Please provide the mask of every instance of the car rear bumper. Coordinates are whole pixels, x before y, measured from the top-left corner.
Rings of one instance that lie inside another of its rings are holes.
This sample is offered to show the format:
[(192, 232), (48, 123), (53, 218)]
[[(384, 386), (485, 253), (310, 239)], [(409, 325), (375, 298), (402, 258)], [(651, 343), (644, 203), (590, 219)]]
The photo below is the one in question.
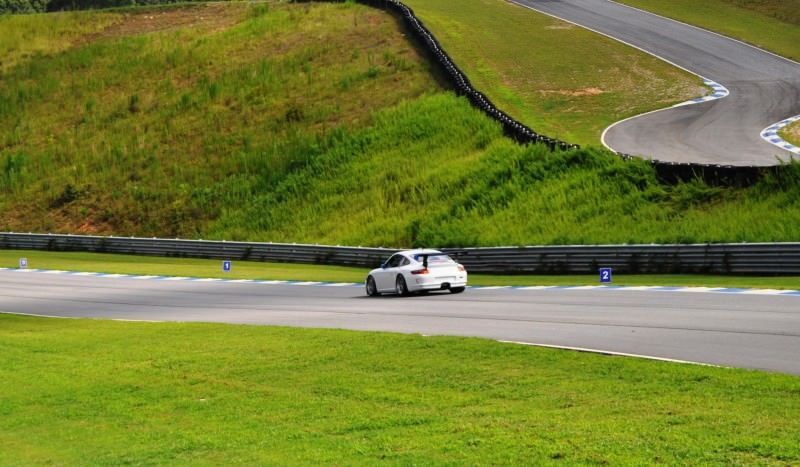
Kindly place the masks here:
[(467, 283), (466, 278), (457, 278), (454, 280), (449, 280), (442, 281), (436, 280), (420, 281), (420, 283), (412, 283), (408, 284), (409, 291), (424, 291), (447, 290), (453, 288), (466, 287)]

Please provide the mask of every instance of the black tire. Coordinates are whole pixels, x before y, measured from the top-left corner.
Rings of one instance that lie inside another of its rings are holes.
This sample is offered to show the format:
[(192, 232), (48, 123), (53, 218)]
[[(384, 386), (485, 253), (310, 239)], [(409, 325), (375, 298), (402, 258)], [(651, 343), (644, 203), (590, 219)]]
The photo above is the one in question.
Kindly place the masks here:
[(450, 292), (454, 294), (456, 294), (461, 293), (465, 291), (465, 287), (461, 286), (463, 287), (453, 287), (449, 289)]
[(367, 295), (373, 297), (378, 296), (381, 294), (377, 291), (377, 287), (374, 279), (372, 276), (368, 276), (367, 280), (366, 281), (366, 293)]
[(409, 293), (405, 279), (402, 275), (398, 275), (396, 279), (396, 284), (395, 289), (396, 293), (400, 296), (408, 296)]

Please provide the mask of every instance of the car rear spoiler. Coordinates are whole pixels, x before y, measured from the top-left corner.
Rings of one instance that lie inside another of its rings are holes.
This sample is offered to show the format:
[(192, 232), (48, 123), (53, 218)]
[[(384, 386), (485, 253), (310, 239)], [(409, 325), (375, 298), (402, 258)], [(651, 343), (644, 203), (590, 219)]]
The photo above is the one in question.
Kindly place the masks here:
[(464, 250), (448, 250), (447, 252), (435, 253), (418, 253), (413, 256), (422, 257), (423, 261), (422, 262), (424, 268), (428, 268), (428, 258), (431, 256), (439, 256), (444, 254), (447, 255), (454, 255), (457, 261), (459, 255), (466, 255), (468, 251)]

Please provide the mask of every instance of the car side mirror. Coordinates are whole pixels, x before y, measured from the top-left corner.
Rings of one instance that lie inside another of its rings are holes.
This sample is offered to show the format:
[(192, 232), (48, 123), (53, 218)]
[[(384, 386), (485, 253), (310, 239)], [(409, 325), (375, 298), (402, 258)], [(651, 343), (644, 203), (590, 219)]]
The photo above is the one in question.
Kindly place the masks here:
[(385, 269), (386, 267), (386, 262), (382, 262), (380, 266), (381, 269)]

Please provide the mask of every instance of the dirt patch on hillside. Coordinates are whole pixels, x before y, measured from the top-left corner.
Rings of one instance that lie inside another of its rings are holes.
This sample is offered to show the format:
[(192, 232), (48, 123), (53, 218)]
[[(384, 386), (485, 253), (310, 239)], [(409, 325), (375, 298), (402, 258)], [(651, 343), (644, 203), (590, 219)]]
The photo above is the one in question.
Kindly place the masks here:
[(208, 30), (222, 30), (238, 22), (241, 18), (245, 10), (243, 5), (221, 3), (217, 4), (193, 5), (176, 8), (163, 8), (131, 13), (125, 13), (123, 19), (113, 24), (100, 33), (84, 37), (81, 42), (85, 43), (108, 38), (114, 38), (177, 29), (190, 26), (202, 28)]
[(570, 30), (575, 28), (575, 26), (571, 24), (567, 23), (563, 23), (561, 24), (557, 24), (545, 27), (545, 29), (550, 30)]
[(540, 90), (539, 92), (542, 94), (555, 94), (574, 97), (578, 97), (599, 95), (605, 93), (605, 91), (601, 89), (594, 87), (581, 89), (573, 90)]

